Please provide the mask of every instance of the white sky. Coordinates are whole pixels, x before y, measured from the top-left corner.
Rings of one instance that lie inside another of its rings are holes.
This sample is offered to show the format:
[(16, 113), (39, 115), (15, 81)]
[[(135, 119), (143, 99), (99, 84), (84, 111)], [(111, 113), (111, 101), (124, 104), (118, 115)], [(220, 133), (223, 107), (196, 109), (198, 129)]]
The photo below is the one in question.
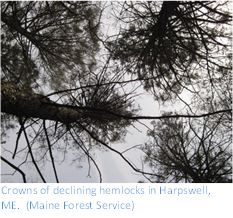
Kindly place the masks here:
[[(106, 152), (96, 149), (94, 151), (95, 153), (94, 158), (98, 165), (101, 171), (103, 182), (108, 183), (124, 182), (122, 183), (137, 182), (140, 180), (145, 180), (143, 176), (135, 172), (119, 155), (114, 153), (110, 151)], [(61, 164), (56, 164), (56, 167), (60, 181), (61, 182), (99, 182), (99, 175), (94, 165), (91, 163), (91, 178), (87, 177), (88, 173), (88, 166), (87, 161), (81, 163), (82, 168), (78, 168), (75, 164), (71, 165), (70, 163), (71, 155), (66, 161)], [(146, 139), (146, 133), (147, 129), (140, 124), (135, 124), (136, 129), (131, 127), (130, 130), (125, 139), (125, 142), (113, 144), (112, 146), (119, 151), (123, 151), (136, 145), (143, 144)], [(138, 103), (143, 106), (142, 114), (151, 115), (158, 114), (158, 106), (149, 96), (145, 96), (138, 99)], [(140, 168), (142, 163), (142, 154), (138, 149), (133, 149), (123, 154), (128, 158)], [(44, 167), (43, 166), (42, 172), (45, 177), (46, 181), (51, 182), (55, 182), (55, 178), (52, 169), (52, 164), (48, 161)], [(8, 150), (13, 152), (15, 145), (17, 128), (9, 134), (10, 137), (3, 146)], [(36, 182), (39, 178), (33, 166), (27, 166), (25, 165), (19, 168), (23, 169), (30, 174), (29, 178), (29, 182)], [(2, 176), (2, 182), (22, 182), (22, 177), (17, 171), (12, 178), (12, 176)], [(14, 172), (8, 165), (2, 162), (2, 173)], [(12, 154), (5, 152), (4, 157), (11, 161)], [(18, 164), (22, 161), (17, 156), (13, 162), (16, 166)], [(24, 141), (23, 143), (21, 139), (21, 146), (25, 146)], [(151, 121), (147, 121), (148, 124)]]
[[(143, 176), (137, 173), (118, 155), (110, 151), (106, 152), (96, 149), (95, 152), (94, 158), (101, 170), (103, 182), (107, 183), (126, 182), (137, 182), (140, 180), (145, 180)], [(99, 182), (98, 172), (93, 164), (91, 166), (91, 178), (87, 177), (88, 171), (88, 165), (86, 160), (83, 164), (83, 168), (77, 168), (75, 164), (71, 166), (69, 159), (60, 165), (56, 163), (56, 167), (60, 181), (61, 182), (67, 182), (71, 183), (76, 182)], [(119, 151), (123, 151), (136, 145), (143, 144), (146, 140), (146, 135), (147, 129), (143, 125), (139, 124), (135, 124), (136, 129), (132, 127), (130, 129), (130, 133), (126, 137), (125, 142), (113, 144), (112, 146)], [(169, 110), (171, 106), (162, 108), (149, 96), (144, 95), (137, 100), (142, 109), (141, 114), (147, 116), (154, 115), (152, 116), (160, 115), (160, 109)], [(123, 154), (127, 157), (140, 168), (142, 159), (142, 153), (135, 149)], [(41, 171), (45, 175), (45, 179), (49, 182), (55, 182), (55, 178), (52, 169), (52, 164), (48, 161)], [(16, 138), (16, 133), (19, 129), (16, 129), (9, 134), (10, 137), (3, 146), (6, 149), (13, 151), (14, 149)], [(106, 25), (105, 29), (108, 34), (116, 32), (116, 23), (112, 21), (112, 19), (109, 14), (106, 15)], [(39, 177), (36, 172), (34, 167), (25, 165), (21, 169), (26, 169), (25, 172), (30, 172), (29, 182), (37, 181)], [(22, 177), (17, 171), (12, 178), (12, 176), (2, 176), (2, 182), (22, 182)], [(9, 172), (10, 167), (1, 161), (1, 170), (3, 174)], [(12, 155), (9, 153), (4, 153), (4, 157), (10, 160)], [(22, 161), (17, 157), (13, 162), (16, 165)], [(142, 121), (148, 125), (152, 121)], [(176, 105), (176, 109), (181, 108), (180, 105)]]
[[(119, 155), (112, 152), (104, 152), (97, 149), (96, 148), (94, 157), (101, 171), (103, 182), (137, 182), (144, 177), (136, 173), (133, 170)], [(75, 164), (71, 165), (68, 159), (61, 164), (56, 164), (56, 168), (61, 182), (99, 182), (99, 176), (95, 166), (91, 163), (91, 178), (87, 177), (88, 171), (88, 166), (87, 161), (81, 164), (83, 168), (78, 168)], [(142, 133), (133, 128), (130, 128), (130, 132), (126, 138), (126, 142), (112, 145), (119, 151), (123, 151), (133, 146), (143, 143), (146, 131), (145, 127), (141, 125), (136, 125)], [(108, 35), (116, 34), (119, 27), (111, 15), (111, 9), (109, 10), (105, 10), (105, 14), (103, 16), (103, 23), (102, 30)], [(149, 115), (155, 115), (158, 107), (147, 95), (139, 99), (140, 104), (143, 109), (142, 114)], [(52, 169), (52, 164), (49, 162), (43, 167), (42, 172), (48, 182), (55, 182), (55, 178)], [(13, 152), (15, 145), (17, 129), (14, 129), (9, 135), (10, 137), (4, 145), (4, 148)], [(135, 149), (124, 154), (131, 160), (139, 165), (136, 166), (141, 167), (141, 154), (139, 151), (135, 152)], [(23, 165), (21, 169), (25, 169), (25, 172), (30, 172), (29, 181), (38, 181), (39, 175), (35, 171), (35, 167)], [(21, 176), (17, 171), (12, 178), (12, 176), (2, 176), (2, 182), (19, 182), (23, 180)], [(17, 157), (12, 161), (10, 153), (5, 152), (3, 156), (16, 165), (20, 164), (21, 160)], [(8, 171), (14, 172), (8, 165), (2, 162), (2, 174), (10, 172)], [(25, 147), (24, 142), (21, 142), (23, 147)]]

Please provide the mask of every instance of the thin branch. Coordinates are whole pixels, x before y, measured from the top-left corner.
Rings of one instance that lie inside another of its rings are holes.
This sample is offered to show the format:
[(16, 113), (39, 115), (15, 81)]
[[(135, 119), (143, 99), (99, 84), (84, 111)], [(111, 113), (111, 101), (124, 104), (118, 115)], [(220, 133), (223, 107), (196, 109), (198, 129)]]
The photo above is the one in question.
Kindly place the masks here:
[(138, 147), (138, 146), (142, 146), (142, 144), (138, 144), (140, 145), (136, 145), (129, 148), (121, 152), (121, 154), (128, 152), (128, 151)]
[(22, 175), (23, 181), (24, 183), (28, 183), (26, 181), (26, 176), (24, 172), (16, 166), (11, 163), (3, 157), (1, 155), (1, 160), (3, 161), (17, 171)]
[(30, 144), (26, 131), (24, 127), (24, 125), (21, 121), (20, 124), (22, 127), (24, 134), (27, 144), (30, 155), (33, 163), (35, 167), (43, 182), (46, 183), (46, 182), (36, 162), (34, 158)]
[(79, 126), (90, 135), (93, 139), (101, 144), (110, 150), (118, 154), (131, 168), (135, 171), (139, 173), (141, 173), (149, 175), (155, 175), (154, 173), (144, 172), (141, 170), (137, 168), (128, 160), (127, 159), (122, 153), (109, 146), (108, 144), (99, 139), (90, 132), (92, 131), (90, 131), (84, 126), (80, 123), (78, 123)]
[(52, 152), (51, 145), (48, 135), (47, 131), (46, 126), (45, 120), (43, 120), (43, 128), (45, 133), (48, 146), (49, 150), (49, 152), (51, 160), (54, 173), (56, 180), (57, 183), (59, 183), (59, 181), (55, 165), (54, 160), (53, 154)]
[[(102, 175), (100, 170), (97, 164), (94, 159), (90, 156), (89, 152), (87, 152), (81, 145), (80, 147), (88, 157), (88, 159), (89, 157), (95, 166), (99, 174), (100, 182), (101, 184), (102, 182)], [(77, 144), (79, 144), (75, 137), (74, 136), (71, 131), (69, 131), (72, 137)]]
[[(14, 152), (12, 158), (13, 159), (14, 159), (17, 151), (19, 141), (22, 131), (22, 126), (21, 126), (17, 135), (16, 143)], [(26, 118), (23, 122), (23, 125), (26, 121)], [(18, 118), (21, 119), (21, 118), (22, 117)]]

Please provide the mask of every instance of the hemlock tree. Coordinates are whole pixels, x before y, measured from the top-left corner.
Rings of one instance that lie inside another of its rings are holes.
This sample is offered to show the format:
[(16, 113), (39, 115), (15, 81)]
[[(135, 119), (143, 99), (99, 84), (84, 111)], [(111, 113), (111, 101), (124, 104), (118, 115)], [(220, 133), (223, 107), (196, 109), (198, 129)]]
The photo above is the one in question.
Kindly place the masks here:
[[(200, 113), (213, 113), (217, 111), (225, 112), (232, 106), (232, 47), (231, 43), (232, 35), (232, 29), (229, 25), (232, 18), (229, 12), (229, 3), (203, 2), (164, 2), (160, 4), (153, 2), (123, 2), (120, 10), (115, 12), (121, 22), (125, 24), (126, 28), (121, 28), (120, 34), (108, 43), (108, 49), (113, 53), (113, 58), (123, 64), (128, 71), (140, 80), (145, 90), (153, 94), (154, 99), (164, 104), (169, 101), (183, 103), (185, 111), (191, 116), (181, 122), (189, 123), (190, 129), (188, 130), (175, 119), (164, 120), (153, 123), (153, 130), (149, 129), (148, 134), (154, 139), (141, 148), (145, 153), (145, 161), (152, 167), (154, 175), (148, 179), (152, 182), (177, 182), (181, 181), (196, 182), (230, 182), (232, 178), (232, 169), (231, 165), (232, 159), (231, 111), (227, 114), (217, 115), (213, 118), (207, 117), (202, 122), (195, 120), (190, 121), (193, 115)], [(179, 112), (174, 111), (167, 114), (179, 117)]]
[(231, 37), (232, 33), (230, 25), (231, 17), (227, 3), (203, 2), (170, 2), (166, 1), (162, 3), (152, 2), (128, 2), (120, 3), (122, 6), (117, 15), (120, 21), (125, 24), (126, 28), (122, 27), (119, 35), (108, 42), (108, 48), (112, 53), (114, 58), (124, 64), (128, 71), (140, 79), (145, 89), (153, 93), (156, 100), (163, 102), (177, 98), (181, 100), (183, 92), (187, 91), (191, 94), (197, 94), (201, 90), (198, 86), (201, 80), (205, 79), (208, 84), (212, 85), (212, 80), (219, 77), (216, 69), (221, 70), (230, 70), (231, 66), (225, 64), (225, 57), (231, 56)]
[(2, 2), (1, 7), (2, 35), (2, 65), (3, 75), (9, 79), (10, 81), (23, 86), (36, 87), (36, 81), (40, 79), (50, 85), (53, 89), (70, 86), (72, 82), (84, 77), (86, 72), (95, 64), (94, 57), (99, 48), (97, 39), (95, 36), (99, 28), (99, 24), (100, 10), (98, 4), (93, 4), (86, 2), (79, 2), (75, 3), (69, 2)]
[(226, 115), (217, 115), (214, 120), (209, 118), (209, 117), (198, 120), (168, 119), (161, 122), (153, 122), (154, 129), (147, 134), (153, 139), (146, 143), (142, 150), (146, 153), (145, 161), (149, 163), (155, 174), (149, 178), (153, 182), (193, 182), (198, 183), (203, 182), (207, 183), (214, 182), (224, 183), (222, 182), (232, 182), (232, 132), (230, 131), (231, 121), (225, 122), (229, 117)]
[[(65, 160), (67, 152), (71, 149), (75, 160), (87, 159), (90, 167), (93, 162), (99, 174), (99, 182), (103, 181), (101, 171), (91, 152), (95, 149), (102, 148), (116, 153), (135, 171), (143, 175), (150, 181), (167, 182), (171, 181), (204, 182), (229, 182), (231, 169), (229, 165), (231, 158), (231, 87), (231, 34), (230, 25), (231, 17), (227, 3), (201, 2), (133, 2), (115, 3), (93, 2), (2, 2), (1, 7), (2, 28), (1, 63), (2, 72), (1, 79), (2, 143), (2, 161), (21, 174), (25, 183), (28, 179), (26, 171), (22, 171), (22, 165), (31, 161), (42, 181), (46, 182), (42, 170), (44, 162), (51, 161), (56, 181), (59, 182), (59, 173), (56, 169), (56, 163)], [(111, 144), (123, 140), (130, 126), (137, 129), (136, 124), (152, 129), (142, 120), (157, 120), (152, 123), (154, 129), (148, 133), (156, 142), (153, 147), (151, 142), (140, 148), (144, 152), (146, 161), (151, 167), (147, 171), (141, 166), (137, 166)], [(174, 112), (152, 116), (140, 116), (137, 101), (141, 86), (161, 104), (171, 103), (185, 107), (178, 113)], [(101, 17), (109, 8), (112, 10), (120, 26), (118, 34), (105, 36), (102, 28), (107, 20)], [(15, 146), (11, 152), (7, 148), (7, 137), (10, 130), (18, 128)], [(185, 159), (179, 158), (178, 164), (174, 164), (176, 160), (171, 154), (182, 148), (186, 155)], [(14, 158), (23, 156), (22, 162), (16, 165), (9, 158), (9, 154)], [(189, 128), (183, 126), (180, 122), (181, 117), (188, 124)], [(21, 140), (25, 141), (26, 146), (19, 145)], [(177, 166), (188, 166), (186, 171)], [(195, 177), (187, 172), (196, 172)], [(165, 141), (170, 138), (172, 143)], [(158, 159), (160, 164), (154, 164)], [(162, 133), (167, 136), (162, 138)]]
[[(93, 144), (99, 144), (102, 140), (113, 141), (120, 140), (126, 133), (125, 127), (131, 122), (117, 117), (115, 113), (131, 116), (133, 109), (129, 94), (122, 95), (119, 90), (123, 88), (124, 84), (117, 86), (111, 80), (118, 80), (121, 75), (112, 77), (109, 73), (108, 62), (97, 66), (95, 55), (99, 50), (98, 33), (101, 15), (101, 3), (81, 2), (3, 2), (1, 7), (2, 23), (2, 77), (1, 81), (2, 117), (2, 137), (14, 125), (19, 129), (15, 147), (12, 156), (13, 160), (20, 151), (18, 147), (20, 138), (24, 136), (31, 159), (43, 181), (46, 181), (42, 174), (38, 164), (46, 160), (48, 152), (53, 164), (54, 172), (58, 183), (53, 154), (54, 149), (63, 154), (69, 149), (78, 149), (77, 153), (88, 156), (88, 160), (92, 160), (99, 171), (98, 167), (90, 155), (89, 150)], [(5, 158), (1, 158), (14, 169), (18, 169)], [(18, 121), (19, 127), (15, 125)]]

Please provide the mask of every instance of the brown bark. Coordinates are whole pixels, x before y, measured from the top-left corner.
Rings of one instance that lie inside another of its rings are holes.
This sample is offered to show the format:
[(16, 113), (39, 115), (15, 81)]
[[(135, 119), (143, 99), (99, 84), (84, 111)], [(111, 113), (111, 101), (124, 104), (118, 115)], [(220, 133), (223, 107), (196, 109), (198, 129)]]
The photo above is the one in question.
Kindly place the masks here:
[(62, 105), (52, 101), (41, 94), (37, 94), (32, 91), (20, 89), (18, 86), (8, 82), (2, 79), (1, 82), (1, 111), (5, 113), (14, 115), (18, 117), (25, 117), (38, 118), (46, 120), (52, 120), (61, 122), (65, 124), (69, 124), (75, 122), (81, 118), (88, 115), (83, 109), (77, 109), (66, 107)]

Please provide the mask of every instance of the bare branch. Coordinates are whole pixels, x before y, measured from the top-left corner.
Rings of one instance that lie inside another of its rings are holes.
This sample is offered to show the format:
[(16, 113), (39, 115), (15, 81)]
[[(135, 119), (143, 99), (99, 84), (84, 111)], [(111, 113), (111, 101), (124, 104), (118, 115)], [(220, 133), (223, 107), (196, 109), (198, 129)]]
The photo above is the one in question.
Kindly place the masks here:
[(14, 165), (3, 157), (1, 155), (1, 160), (3, 161), (17, 171), (22, 175), (23, 181), (25, 184), (26, 182), (26, 176), (24, 172), (16, 166)]

